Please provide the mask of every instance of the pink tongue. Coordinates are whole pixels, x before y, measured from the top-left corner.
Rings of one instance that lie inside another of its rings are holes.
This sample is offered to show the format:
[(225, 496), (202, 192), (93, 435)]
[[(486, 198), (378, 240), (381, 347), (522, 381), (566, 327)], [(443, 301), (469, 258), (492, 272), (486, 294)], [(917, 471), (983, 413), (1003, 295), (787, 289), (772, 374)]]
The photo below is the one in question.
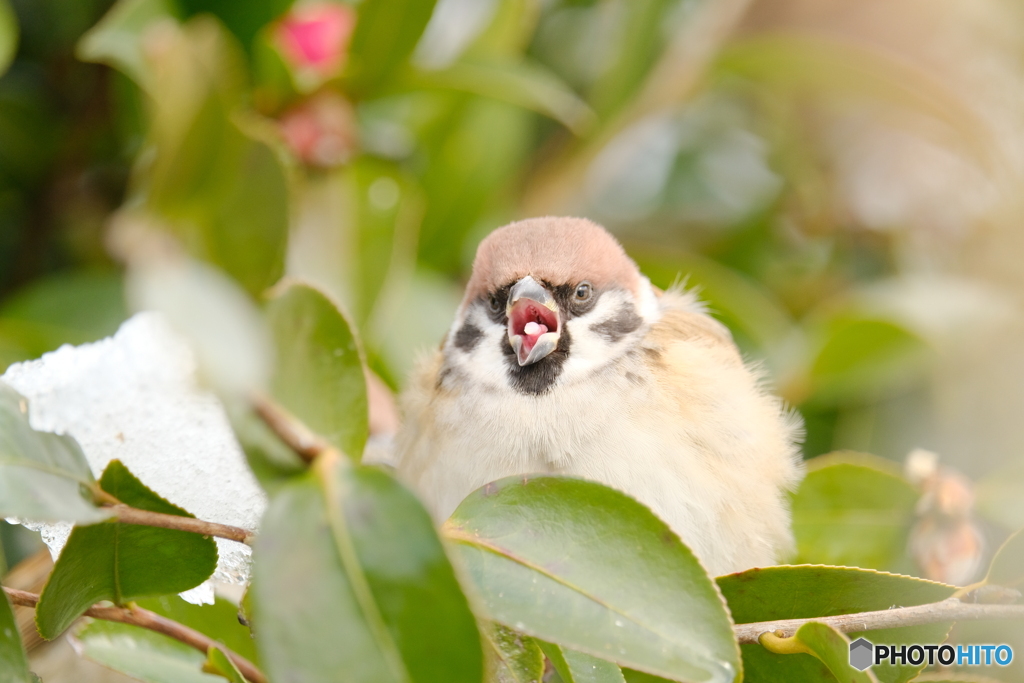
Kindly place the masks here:
[(547, 332), (549, 330), (545, 325), (530, 321), (524, 327), (524, 333), (530, 337), (539, 336)]

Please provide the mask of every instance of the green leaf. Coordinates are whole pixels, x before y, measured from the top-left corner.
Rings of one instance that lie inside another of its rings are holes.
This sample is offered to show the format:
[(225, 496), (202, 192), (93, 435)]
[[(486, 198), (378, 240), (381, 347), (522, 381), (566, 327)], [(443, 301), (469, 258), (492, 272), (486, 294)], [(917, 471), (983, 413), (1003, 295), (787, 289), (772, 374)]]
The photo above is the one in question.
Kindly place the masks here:
[[(727, 601), (734, 621), (738, 624), (796, 618), (811, 618), (888, 609), (894, 606), (911, 606), (941, 601), (953, 595), (954, 587), (922, 579), (861, 569), (820, 566), (781, 566), (750, 570), (717, 578), (717, 582)], [(809, 656), (773, 654), (759, 645), (741, 645), (747, 680), (763, 683), (787, 683), (828, 680), (828, 670), (821, 662)], [(947, 623), (847, 634), (852, 639), (863, 636), (875, 644), (943, 643), (951, 625)], [(872, 667), (875, 674), (882, 683), (905, 683), (920, 671), (921, 667), (883, 665)]]
[(144, 35), (147, 29), (161, 20), (171, 19), (175, 16), (173, 4), (168, 0), (119, 0), (102, 19), (82, 36), (76, 48), (76, 56), (83, 61), (103, 63), (116, 68), (131, 78), (141, 87), (152, 94), (155, 89), (154, 77), (144, 51)]
[(36, 280), (6, 299), (0, 307), (0, 324), (5, 334), (16, 339), (34, 356), (39, 356), (66, 343), (78, 345), (94, 341), (114, 334), (127, 315), (121, 275), (109, 272), (73, 271)]
[(249, 405), (244, 405), (238, 401), (229, 401), (226, 406), (233, 430), (245, 454), (250, 468), (262, 487), (272, 496), (290, 477), (303, 473), (307, 468), (307, 464), (268, 427)]
[(229, 657), (219, 648), (212, 645), (209, 649), (206, 664), (206, 668), (224, 677), (232, 683), (247, 683), (247, 681)]
[(488, 658), (488, 675), (487, 680), (496, 683), (541, 683), (545, 669), (544, 654), (536, 640), (496, 624), (491, 624), (485, 630)]
[(111, 669), (148, 683), (223, 683), (224, 678), (201, 672), (205, 658), (202, 653), (183, 643), (152, 631), (131, 625), (102, 621), (94, 621), (77, 631), (74, 637), (83, 656)]
[(387, 474), (372, 468), (352, 466), (337, 457), (319, 460), (314, 470), (285, 484), (272, 499), (255, 544), (253, 581), (251, 589), (254, 625), (262, 661), (271, 680), (338, 680), (479, 682), (483, 667), (479, 636), (474, 619), (429, 518), (418, 501)]
[(613, 663), (550, 643), (540, 642), (541, 647), (564, 683), (626, 683), (622, 671)]
[(43, 521), (72, 521), (84, 523), (97, 522), (108, 517), (109, 513), (94, 506), (90, 490), (95, 484), (90, 468), (77, 442), (72, 437), (33, 430), (29, 425), (27, 401), (6, 383), (0, 382), (0, 517), (15, 517)]
[[(217, 561), (216, 545), (212, 538), (185, 531), (109, 522), (74, 528), (65, 545), (43, 590), (36, 612), (36, 622), (41, 635), (48, 639), (56, 638), (97, 601), (108, 600), (121, 604), (144, 597), (177, 593), (193, 588), (207, 579), (214, 571)], [(102, 489), (127, 505), (144, 510), (189, 517), (194, 516), (163, 499), (143, 484), (116, 459), (107, 465), (99, 483)]]
[(1024, 581), (1024, 528), (1010, 536), (997, 551), (991, 563), (984, 581), (987, 584), (1010, 588), (1019, 587)]
[(168, 595), (154, 598), (141, 599), (137, 601), (138, 605), (205, 634), (253, 663), (259, 664), (255, 646), (250, 629), (238, 621), (238, 607), (222, 597), (216, 597), (214, 605), (195, 605), (187, 602), (178, 595)]
[(435, 0), (366, 0), (358, 5), (358, 18), (349, 48), (347, 75), (350, 81), (350, 89), (357, 94), (371, 91), (386, 83), (392, 71), (412, 53), (433, 12)]
[(31, 683), (32, 679), (28, 667), (28, 659), (22, 643), (20, 631), (14, 618), (13, 609), (5, 593), (0, 596), (0, 683)]
[(791, 638), (779, 638), (770, 633), (766, 633), (761, 636), (763, 646), (770, 651), (779, 654), (810, 654), (824, 664), (837, 681), (844, 683), (879, 683), (871, 670), (859, 671), (850, 664), (850, 639), (835, 629), (823, 623), (811, 622), (801, 626)]
[(267, 308), (267, 318), (274, 337), (277, 350), (277, 363), (272, 385), (272, 393), (275, 399), (306, 426), (356, 461), (360, 459), (368, 434), (368, 411), (365, 381), (361, 354), (349, 323), (336, 304), (319, 290), (307, 284), (289, 281), (277, 289)]
[(797, 563), (812, 563), (896, 570), (907, 567), (906, 550), (909, 531), (914, 518), (914, 510), (919, 494), (889, 462), (866, 454), (836, 453), (809, 460), (807, 475), (792, 498), (793, 528), (797, 544)]
[(16, 55), (18, 42), (18, 27), (17, 18), (9, 4), (8, 0), (0, 0), (0, 76), (5, 73)]
[(514, 477), (491, 483), (467, 497), (445, 525), (446, 535), (453, 541), (487, 617), (522, 632), (623, 665), (682, 681), (733, 681), (742, 673), (732, 626), (715, 585), (689, 549), (652, 512), (624, 494), (595, 483), (560, 477)]
[(890, 321), (841, 316), (829, 321), (822, 333), (821, 346), (810, 368), (810, 377), (813, 387), (812, 401), (829, 404), (836, 402), (875, 401), (880, 394), (889, 394), (901, 390), (916, 380), (925, 369), (929, 348), (922, 339), (906, 329)]
[(153, 59), (153, 70), (159, 86), (153, 94), (153, 114), (150, 131), (153, 157), (145, 169), (146, 204), (182, 241), (191, 254), (221, 267), (254, 295), (275, 283), (283, 272), (289, 221), (288, 183), (284, 167), (269, 145), (249, 137), (250, 127), (234, 113), (241, 106), (245, 71), (243, 54), (223, 28), (209, 17), (200, 17), (179, 28), (170, 26), (162, 38), (162, 50)]
[(442, 70), (435, 71), (419, 70), (406, 72), (395, 86), (400, 88), (449, 89), (492, 98), (545, 115), (561, 123), (578, 135), (584, 134), (596, 124), (596, 116), (582, 99), (557, 76), (540, 65), (520, 60), (472, 60), (464, 59)]

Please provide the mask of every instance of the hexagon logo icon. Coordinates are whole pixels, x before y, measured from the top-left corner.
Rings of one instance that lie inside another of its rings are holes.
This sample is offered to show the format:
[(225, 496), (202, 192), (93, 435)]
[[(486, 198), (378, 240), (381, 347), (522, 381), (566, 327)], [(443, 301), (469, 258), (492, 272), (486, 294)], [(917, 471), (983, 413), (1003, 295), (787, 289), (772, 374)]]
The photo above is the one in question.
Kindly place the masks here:
[(850, 649), (849, 662), (851, 666), (860, 671), (864, 671), (872, 665), (873, 661), (873, 644), (862, 637), (850, 643)]

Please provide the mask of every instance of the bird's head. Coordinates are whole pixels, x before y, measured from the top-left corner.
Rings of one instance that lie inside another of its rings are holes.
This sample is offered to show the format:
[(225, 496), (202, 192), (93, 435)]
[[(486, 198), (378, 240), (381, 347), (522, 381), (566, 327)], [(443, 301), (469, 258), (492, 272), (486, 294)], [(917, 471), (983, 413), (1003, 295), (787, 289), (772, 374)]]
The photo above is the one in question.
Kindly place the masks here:
[(543, 394), (559, 382), (572, 382), (601, 369), (630, 350), (649, 325), (658, 318), (658, 305), (653, 289), (615, 239), (605, 229), (585, 219), (544, 217), (516, 222), (495, 231), (480, 244), (464, 299), (444, 346), (445, 369), (491, 386), (503, 384), (525, 394)]

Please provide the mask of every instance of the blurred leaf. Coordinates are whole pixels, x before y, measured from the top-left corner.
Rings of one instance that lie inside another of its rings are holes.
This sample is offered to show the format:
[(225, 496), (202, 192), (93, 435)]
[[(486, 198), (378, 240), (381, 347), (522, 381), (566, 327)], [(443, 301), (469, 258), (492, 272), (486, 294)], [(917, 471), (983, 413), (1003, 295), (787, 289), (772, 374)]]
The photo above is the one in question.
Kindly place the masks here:
[(385, 85), (394, 69), (407, 59), (415, 47), (433, 12), (435, 0), (364, 0), (358, 7), (358, 18), (349, 49), (347, 73), (350, 83), (349, 88), (356, 94), (364, 94)]
[(488, 650), (489, 674), (487, 680), (496, 683), (541, 683), (545, 668), (544, 655), (536, 640), (494, 623), (485, 632), (486, 644), (490, 646)]
[(421, 152), (426, 166), (420, 178), (428, 200), (421, 229), (420, 250), (421, 264), (442, 272), (457, 272), (462, 266), (466, 236), (476, 225), (484, 211), (507, 183), (511, 183), (528, 156), (536, 117), (533, 113), (505, 103), (489, 99), (467, 97), (465, 102), (455, 106), (444, 128), (432, 132), (423, 142)]
[(212, 645), (209, 649), (205, 667), (220, 675), (233, 683), (247, 683), (247, 681), (229, 657), (220, 649)]
[(0, 517), (14, 517), (42, 521), (70, 521), (91, 523), (106, 519), (110, 514), (94, 506), (90, 490), (95, 484), (90, 468), (77, 442), (69, 436), (36, 431), (29, 426), (28, 402), (6, 383), (0, 382)]
[[(819, 566), (784, 566), (750, 570), (717, 578), (717, 582), (728, 603), (733, 620), (738, 624), (795, 618), (810, 618), (887, 609), (895, 605), (908, 606), (937, 602), (949, 597), (956, 591), (954, 587), (921, 579), (860, 569)], [(830, 674), (822, 663), (810, 656), (773, 654), (758, 644), (741, 645), (746, 680), (762, 683), (792, 683), (796, 681), (827, 681)], [(951, 626), (947, 623), (847, 634), (852, 639), (862, 636), (875, 643), (902, 644), (943, 642)], [(920, 671), (921, 667), (882, 665), (873, 667), (874, 674), (884, 683), (905, 683)]]
[(548, 116), (558, 121), (577, 134), (582, 135), (595, 123), (594, 114), (583, 100), (555, 75), (542, 66), (526, 61), (494, 60), (462, 60), (442, 70), (436, 71), (417, 70), (406, 73), (397, 82), (397, 87), (450, 89), (492, 98)]
[(622, 671), (613, 663), (553, 644), (541, 642), (541, 647), (564, 683), (625, 683)]
[(82, 655), (104, 666), (147, 683), (223, 683), (224, 678), (201, 672), (205, 659), (202, 653), (183, 643), (152, 631), (131, 625), (97, 620), (78, 630), (74, 638)]
[(381, 298), (386, 295), (395, 281), (407, 281), (415, 265), (417, 235), (423, 212), (423, 199), (414, 179), (396, 165), (365, 155), (350, 163), (349, 170), (355, 187), (357, 211), (354, 228), (358, 231), (356, 246), (346, 267), (357, 277), (350, 285), (353, 289), (353, 312), (359, 322), (364, 321), (372, 314)]
[(879, 683), (871, 670), (859, 671), (850, 665), (850, 639), (835, 629), (823, 623), (811, 622), (801, 626), (791, 638), (780, 639), (769, 632), (761, 636), (767, 641), (762, 644), (771, 651), (781, 646), (785, 651), (778, 654), (810, 654), (825, 665), (836, 681), (844, 683)]
[(984, 583), (1009, 588), (1015, 588), (1024, 583), (1024, 530), (1019, 530), (1008, 538), (997, 551), (992, 561)]
[(18, 37), (18, 27), (17, 18), (9, 4), (8, 0), (0, 0), (0, 77), (5, 73), (13, 60), (17, 51)]
[(222, 597), (216, 597), (214, 604), (195, 605), (187, 602), (178, 595), (169, 595), (137, 600), (138, 605), (203, 633), (224, 645), (234, 652), (258, 665), (258, 660), (254, 641), (250, 629), (238, 622), (238, 607)]
[[(200, 584), (212, 574), (217, 565), (217, 549), (213, 538), (184, 531), (109, 522), (73, 528), (42, 593), (36, 611), (36, 622), (41, 636), (51, 640), (57, 637), (91, 606), (102, 600), (110, 600), (120, 605), (139, 598), (183, 592)], [(99, 481), (102, 489), (127, 505), (145, 510), (189, 517), (194, 516), (163, 499), (143, 484), (117, 460), (111, 460)]]
[(351, 466), (339, 458), (320, 459), (312, 472), (286, 483), (271, 501), (256, 542), (252, 596), (258, 649), (272, 681), (298, 676), (314, 680), (434, 681), (451, 683), (479, 681), (482, 669), (480, 641), (474, 620), (430, 520), (418, 501), (387, 474), (371, 468)]
[(246, 49), (251, 46), (258, 31), (267, 24), (280, 16), (293, 4), (293, 0), (248, 0), (242, 4), (235, 0), (177, 0), (188, 16), (204, 13), (212, 14), (222, 21), (227, 28), (235, 35)]
[(5, 593), (0, 596), (0, 683), (33, 683), (28, 667), (28, 658), (22, 643), (20, 632), (14, 618), (13, 609)]
[(15, 338), (33, 356), (39, 356), (66, 343), (78, 345), (94, 341), (112, 335), (127, 317), (120, 274), (84, 271), (78, 271), (51, 276), (34, 281), (5, 300), (0, 307), (0, 327), (9, 338)]
[(144, 50), (144, 35), (147, 29), (160, 20), (175, 18), (175, 6), (171, 0), (119, 0), (98, 23), (82, 36), (77, 46), (76, 56), (83, 61), (103, 63), (118, 69), (130, 77), (147, 92), (154, 93), (155, 85), (153, 75)]
[(368, 421), (366, 387), (360, 350), (347, 320), (336, 304), (316, 288), (300, 282), (286, 281), (276, 290), (267, 308), (268, 322), (274, 335), (278, 354), (272, 392), (281, 405), (315, 433), (321, 436), (355, 461), (359, 462), (368, 434)]
[(711, 579), (687, 547), (650, 510), (621, 493), (595, 483), (558, 477), (513, 477), (491, 483), (467, 497), (445, 525), (445, 534), (454, 542), (487, 617), (524, 633), (624, 665), (685, 681), (696, 680), (732, 681), (741, 670), (730, 621)]
[(919, 493), (898, 472), (889, 462), (866, 454), (836, 453), (809, 460), (807, 474), (792, 499), (793, 529), (797, 544), (797, 563), (808, 563), (853, 566), (896, 571), (905, 564), (907, 541)]
[(149, 207), (166, 220), (192, 254), (216, 264), (237, 280), (251, 293), (258, 294), (278, 280), (283, 270), (288, 228), (288, 187), (284, 167), (268, 144), (250, 139), (232, 116), (241, 103), (245, 61), (233, 42), (214, 21), (198, 18), (162, 37), (166, 43), (152, 62), (156, 87), (151, 135), (156, 151), (145, 177)]
[(996, 522), (1009, 529), (1018, 529), (1024, 527), (1024, 465), (995, 471), (981, 478), (975, 485), (976, 507), (981, 514), (990, 520)]
[(201, 377), (224, 395), (233, 396), (266, 386), (273, 350), (271, 335), (261, 313), (249, 296), (236, 282), (218, 270), (200, 262), (184, 258), (151, 260), (144, 256), (130, 266), (126, 280), (127, 296), (133, 310), (157, 310), (164, 316), (173, 328), (190, 342), (196, 354)]
[(839, 317), (830, 321), (824, 331), (821, 346), (810, 367), (810, 379), (813, 386), (812, 401), (825, 403), (866, 401), (873, 402), (882, 394), (899, 391), (917, 379), (924, 369), (929, 348), (924, 341), (903, 327), (888, 321)]
[(617, 44), (609, 46), (613, 56), (609, 68), (605, 69), (591, 88), (590, 103), (603, 119), (607, 118), (629, 100), (644, 82), (644, 78), (665, 47), (666, 19), (668, 14), (677, 9), (677, 3), (670, 0), (628, 0), (616, 3), (619, 10)]

